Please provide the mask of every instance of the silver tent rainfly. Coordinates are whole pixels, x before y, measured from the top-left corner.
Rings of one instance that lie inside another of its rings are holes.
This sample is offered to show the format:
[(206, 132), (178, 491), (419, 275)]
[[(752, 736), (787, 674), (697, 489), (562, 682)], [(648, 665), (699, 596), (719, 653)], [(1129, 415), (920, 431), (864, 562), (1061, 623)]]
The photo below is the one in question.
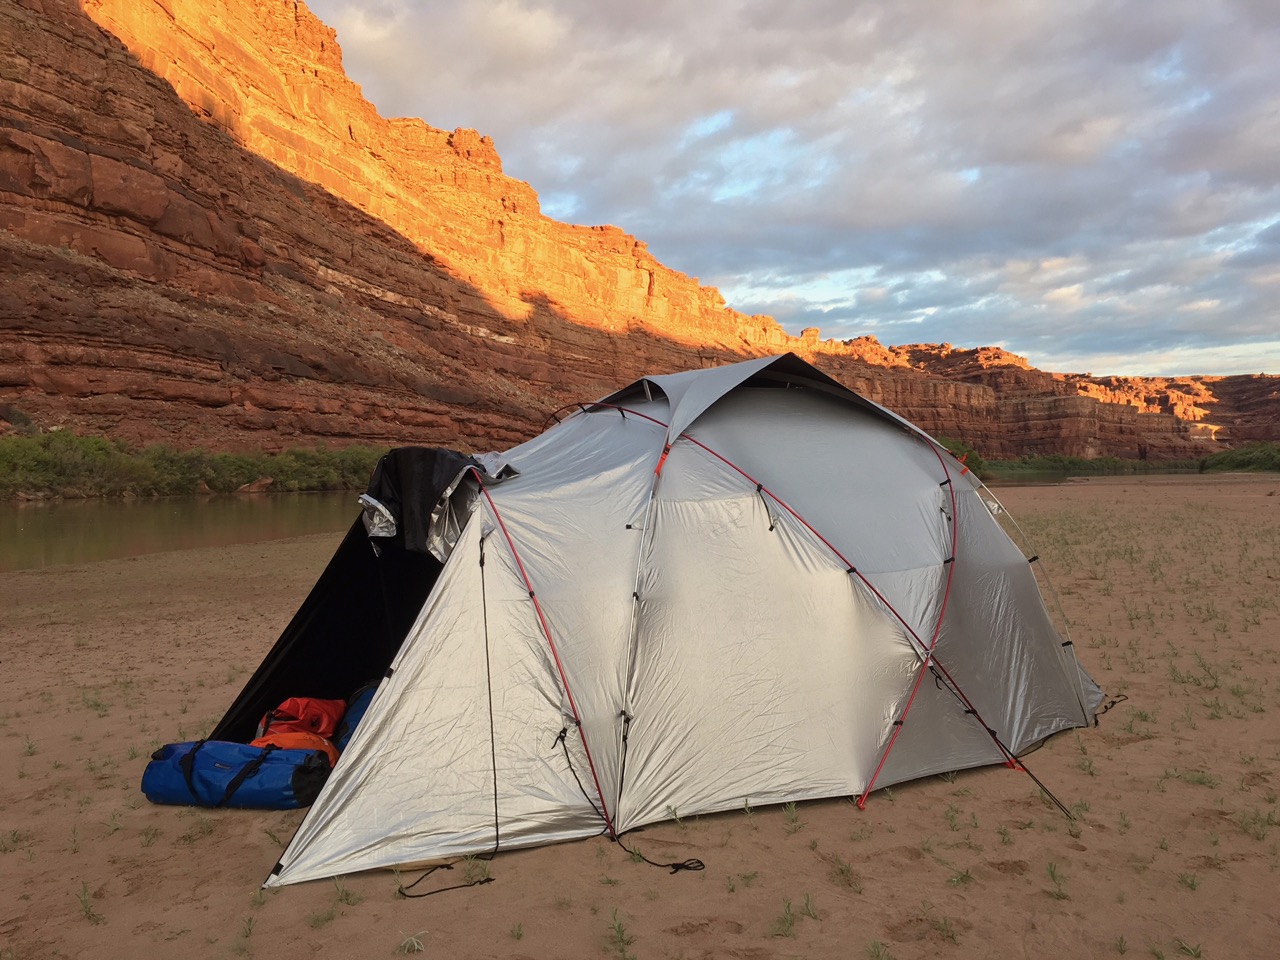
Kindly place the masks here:
[[(792, 355), (643, 379), (597, 402), (582, 404), (541, 435), (481, 464), (463, 466), (439, 500), (401, 518), (440, 526), (425, 536), (441, 561), (397, 630), (384, 678), (362, 722), (266, 884), (273, 886), (377, 868), (627, 831), (655, 821), (771, 803), (849, 795), (940, 772), (1009, 761), (1056, 732), (1089, 724), (1103, 697), (1049, 619), (1027, 558), (999, 526), (977, 480), (935, 440)], [(353, 528), (356, 548), (373, 557), (377, 540)]]

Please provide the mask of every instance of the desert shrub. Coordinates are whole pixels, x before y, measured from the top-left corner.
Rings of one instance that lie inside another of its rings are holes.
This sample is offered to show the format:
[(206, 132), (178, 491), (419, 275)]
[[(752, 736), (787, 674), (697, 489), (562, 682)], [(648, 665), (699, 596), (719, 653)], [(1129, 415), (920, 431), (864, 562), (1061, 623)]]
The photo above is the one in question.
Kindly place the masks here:
[(982, 476), (987, 465), (985, 460), (977, 450), (965, 441), (953, 438), (941, 437), (937, 440), (950, 451), (957, 459), (962, 460), (965, 465), (976, 474)]
[(1201, 471), (1206, 472), (1235, 471), (1273, 471), (1280, 472), (1280, 443), (1269, 441), (1259, 441), (1246, 444), (1241, 447), (1212, 455), (1201, 461)]
[(1113, 457), (1085, 458), (1060, 454), (1026, 455), (1017, 459), (987, 460), (985, 466), (986, 473), (997, 478), (1014, 478), (1026, 474), (1059, 474), (1065, 476), (1079, 476), (1177, 473), (1193, 472), (1198, 469), (1198, 462), (1191, 460), (1167, 460), (1145, 461), (1124, 459)]
[(263, 476), (273, 477), (273, 491), (314, 491), (364, 488), (378, 459), (386, 452), (385, 448), (361, 446), (339, 448), (296, 448), (279, 453), (183, 451), (161, 444), (138, 449), (103, 437), (79, 436), (63, 430), (45, 433), (0, 437), (0, 498), (19, 495), (87, 497), (183, 495), (201, 491), (230, 492)]

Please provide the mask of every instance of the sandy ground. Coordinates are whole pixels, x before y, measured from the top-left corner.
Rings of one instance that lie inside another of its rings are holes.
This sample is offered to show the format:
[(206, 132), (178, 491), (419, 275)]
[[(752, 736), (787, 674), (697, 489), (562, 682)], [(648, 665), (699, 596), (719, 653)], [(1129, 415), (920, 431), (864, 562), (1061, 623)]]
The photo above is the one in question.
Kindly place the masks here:
[(996, 490), (1032, 536), (1061, 597), (1081, 659), (1107, 691), (1128, 696), (1094, 728), (1060, 736), (1026, 759), (1031, 770), (1077, 813), (1075, 824), (1047, 804), (1027, 774), (995, 766), (876, 792), (863, 812), (844, 799), (713, 816), (649, 828), (627, 838), (654, 859), (702, 858), (705, 872), (673, 874), (633, 861), (604, 838), (500, 856), (487, 868), (497, 882), (420, 900), (397, 899), (393, 874), (376, 872), (262, 893), (258, 888), (301, 814), (197, 810), (149, 805), (137, 789), (148, 754), (159, 743), (198, 736), (219, 717), (321, 571), (338, 538), (327, 536), (6, 574), (0, 586), (0, 960), (55, 957), (385, 958), (420, 947), (428, 957), (735, 957), (1153, 957), (1273, 958), (1280, 949), (1280, 478), (1152, 478)]

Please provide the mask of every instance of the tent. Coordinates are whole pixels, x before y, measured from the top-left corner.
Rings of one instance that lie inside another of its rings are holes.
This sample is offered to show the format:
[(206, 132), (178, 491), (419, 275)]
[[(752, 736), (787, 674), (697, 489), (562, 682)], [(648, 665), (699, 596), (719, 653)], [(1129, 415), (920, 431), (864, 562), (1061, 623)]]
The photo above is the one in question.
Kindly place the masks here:
[[(790, 354), (642, 380), (574, 411), (542, 434), (496, 457), (433, 465), (445, 483), (400, 485), (399, 511), (373, 496), (305, 605), (214, 733), (231, 737), (282, 692), (341, 696), (371, 675), (384, 677), (366, 716), (270, 877), (273, 886), (378, 868), (628, 831), (660, 820), (772, 803), (853, 795), (931, 774), (1012, 760), (1056, 732), (1089, 724), (1103, 697), (1051, 622), (1027, 559), (992, 516), (997, 507), (970, 472), (926, 434)], [(312, 664), (314, 690), (284, 688), (299, 663)], [(400, 522), (395, 537), (367, 535), (382, 519)]]

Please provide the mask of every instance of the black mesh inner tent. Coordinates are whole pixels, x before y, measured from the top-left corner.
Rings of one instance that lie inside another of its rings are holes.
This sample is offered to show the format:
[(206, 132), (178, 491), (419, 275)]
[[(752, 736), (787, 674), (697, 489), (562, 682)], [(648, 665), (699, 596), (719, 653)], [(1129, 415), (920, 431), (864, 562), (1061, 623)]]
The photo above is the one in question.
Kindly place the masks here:
[(403, 642), (443, 566), (432, 555), (405, 550), (400, 537), (379, 541), (377, 553), (360, 519), (356, 520), (314, 587), (275, 644), (212, 733), (210, 739), (246, 742), (252, 738), (262, 714), (293, 695), (343, 700), (364, 683), (382, 677)]
[(368, 682), (382, 677), (405, 639), (443, 567), (426, 549), (427, 519), (440, 496), (475, 461), (453, 451), (414, 447), (394, 449), (379, 462), (367, 492), (394, 513), (399, 523), (396, 537), (368, 537), (363, 521), (358, 517), (308, 596), (212, 733), (209, 739), (247, 742), (253, 738), (262, 715), (291, 696), (343, 699)]

